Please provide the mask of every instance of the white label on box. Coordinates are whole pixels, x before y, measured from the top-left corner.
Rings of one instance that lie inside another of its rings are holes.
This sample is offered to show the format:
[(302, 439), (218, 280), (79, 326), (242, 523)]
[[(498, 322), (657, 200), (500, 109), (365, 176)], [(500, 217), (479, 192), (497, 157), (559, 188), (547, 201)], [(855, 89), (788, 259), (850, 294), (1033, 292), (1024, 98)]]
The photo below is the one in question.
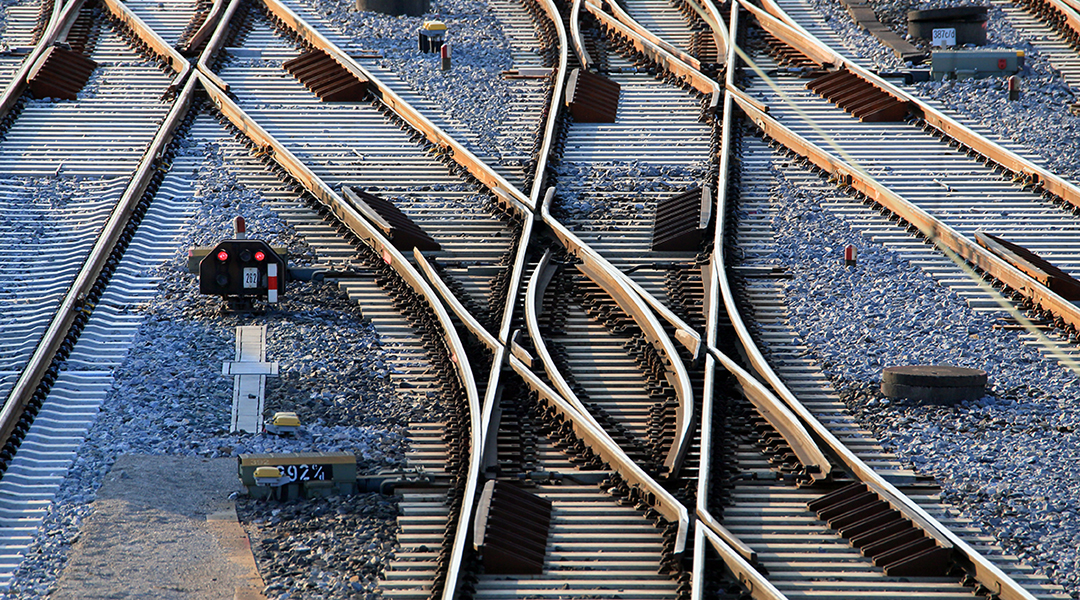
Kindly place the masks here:
[(955, 28), (932, 29), (932, 46), (939, 47), (948, 47), (956, 45), (956, 32)]
[(245, 267), (243, 270), (243, 287), (246, 289), (258, 287), (260, 277), (259, 274), (259, 270), (256, 268)]

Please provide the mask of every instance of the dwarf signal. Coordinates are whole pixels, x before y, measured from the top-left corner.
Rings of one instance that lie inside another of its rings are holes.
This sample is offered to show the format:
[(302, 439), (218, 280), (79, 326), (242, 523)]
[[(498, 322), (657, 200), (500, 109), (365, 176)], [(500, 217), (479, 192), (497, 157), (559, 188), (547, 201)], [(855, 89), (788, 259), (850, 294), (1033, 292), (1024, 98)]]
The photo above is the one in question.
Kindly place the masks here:
[(221, 241), (202, 260), (199, 266), (200, 292), (204, 294), (217, 295), (227, 298), (246, 299), (264, 297), (271, 303), (276, 303), (283, 290), (284, 278), (278, 275), (284, 271), (285, 263), (268, 244), (261, 240), (240, 240), (234, 239)]

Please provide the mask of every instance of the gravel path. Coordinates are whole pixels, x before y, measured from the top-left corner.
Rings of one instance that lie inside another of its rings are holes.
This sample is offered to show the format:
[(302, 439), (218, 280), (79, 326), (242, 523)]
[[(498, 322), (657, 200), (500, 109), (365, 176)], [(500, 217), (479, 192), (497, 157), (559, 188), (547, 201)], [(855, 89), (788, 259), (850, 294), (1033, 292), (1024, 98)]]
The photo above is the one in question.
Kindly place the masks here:
[(229, 498), (239, 489), (234, 460), (194, 457), (155, 456), (124, 456), (117, 461), (99, 490), (94, 512), (86, 521), (70, 553), (69, 564), (51, 597), (55, 600), (80, 600), (118, 598), (170, 598), (190, 600), (216, 600), (233, 597), (237, 589), (250, 589), (260, 586), (249, 551), (246, 562), (234, 562), (232, 551), (243, 550), (242, 534)]

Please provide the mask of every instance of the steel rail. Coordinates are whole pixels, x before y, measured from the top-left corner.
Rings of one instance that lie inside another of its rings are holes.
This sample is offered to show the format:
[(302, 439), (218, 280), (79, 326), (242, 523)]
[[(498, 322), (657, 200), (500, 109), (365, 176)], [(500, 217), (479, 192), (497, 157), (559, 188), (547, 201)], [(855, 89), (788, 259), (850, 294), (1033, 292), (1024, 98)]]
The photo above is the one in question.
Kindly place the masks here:
[(713, 30), (713, 37), (716, 44), (719, 58), (723, 64), (731, 64), (727, 62), (731, 42), (724, 29), (720, 24), (724, 23), (723, 15), (712, 0), (700, 0), (700, 7), (697, 0), (683, 0), (702, 16), (702, 20)]
[[(1020, 178), (1080, 208), (1080, 188), (1060, 177), (981, 136), (928, 104), (835, 53), (837, 63), (880, 89), (909, 104), (916, 115), (933, 128), (971, 150), (1016, 174)], [(904, 217), (932, 240), (939, 240), (970, 263), (1029, 299), (1033, 304), (1058, 317), (1080, 331), (1080, 308), (1056, 294), (1040, 283), (984, 250), (975, 243), (942, 224), (923, 211), (903, 210), (910, 218)], [(815, 164), (836, 176), (841, 182), (857, 184), (856, 189), (891, 209), (884, 201), (892, 199), (879, 191), (879, 187), (869, 183), (872, 178), (856, 166), (846, 166), (842, 162), (820, 156)], [(762, 0), (770, 15), (765, 15), (765, 19), (784, 20), (803, 37), (799, 51), (820, 43), (798, 25), (772, 0)], [(741, 104), (755, 103), (754, 112), (763, 114), (760, 103), (739, 92)], [(757, 15), (763, 11), (739, 1)], [(804, 146), (801, 142), (793, 140), (796, 145)], [(782, 135), (786, 128), (777, 131)]]
[[(695, 0), (684, 0), (686, 4), (690, 6), (699, 16), (712, 30), (723, 29), (716, 27), (718, 23), (722, 22), (722, 19), (718, 20), (717, 17), (718, 13), (713, 6), (711, 10), (708, 4), (704, 3), (700, 5)], [(722, 52), (718, 54), (726, 54), (726, 52)], [(721, 47), (718, 43), (718, 49)]]
[[(826, 478), (832, 469), (831, 464), (817, 444), (791, 409), (785, 402), (781, 402), (759, 381), (734, 361), (715, 347), (709, 346), (708, 351), (726, 370), (737, 378), (744, 395), (754, 406), (757, 411), (774, 428), (782, 435), (813, 479), (818, 480)], [(728, 289), (723, 300), (728, 307), (734, 299)]]
[[(713, 396), (715, 392), (715, 376), (707, 377), (703, 390), (703, 401), (702, 405), (699, 471), (697, 486), (697, 499), (695, 514), (700, 523), (717, 535), (746, 561), (756, 564), (757, 558), (756, 551), (723, 526), (711, 513), (707, 508), (709, 486), (712, 479), (711, 475), (712, 463), (711, 457)], [(707, 355), (704, 362), (706, 373), (715, 373), (716, 359), (711, 355)], [(700, 572), (695, 568), (695, 574)], [(703, 581), (698, 582), (703, 585)]]
[[(619, 276), (623, 283), (645, 300), (660, 316), (676, 329), (676, 340), (683, 344), (691, 353), (695, 360), (699, 355), (701, 338), (697, 331), (687, 324), (658, 299), (646, 290), (629, 276), (612, 266), (600, 255), (591, 249), (567, 228), (559, 224), (560, 231), (566, 232), (562, 242), (592, 254), (597, 261), (602, 261)], [(705, 81), (712, 83), (706, 84), (711, 92), (710, 110), (717, 108), (722, 90), (719, 84), (702, 75)], [(624, 36), (644, 44), (649, 44), (648, 40), (644, 40), (631, 30), (623, 28)], [(653, 47), (657, 55), (668, 56), (675, 61), (679, 60), (669, 55), (662, 49)], [(544, 219), (549, 224), (559, 222), (548, 214)], [(542, 200), (535, 205), (540, 208), (546, 201)], [(553, 190), (548, 189), (547, 196), (553, 195)], [(538, 175), (535, 181), (542, 181)], [(550, 135), (555, 130), (549, 130)]]
[[(876, 491), (880, 490), (879, 495), (890, 502), (895, 508), (901, 508), (900, 512), (909, 518), (914, 522), (921, 525), (928, 525), (936, 522), (920, 508), (900, 493), (893, 487), (870, 469), (866, 468), (869, 472), (861, 475), (866, 475), (861, 478), (865, 481), (869, 479), (870, 487)], [(799, 403), (796, 401), (792, 408), (804, 413), (812, 419), (807, 422), (813, 426), (812, 428), (821, 431), (815, 431), (820, 435), (822, 430), (827, 436), (823, 436), (827, 441), (834, 442), (835, 448), (842, 457), (848, 459), (854, 459), (860, 465), (865, 466), (845, 447), (837, 440)], [(726, 285), (721, 285), (721, 282), (726, 282), (720, 261), (713, 261), (713, 268), (715, 274), (711, 278), (726, 292), (724, 299), (730, 313), (734, 313), (733, 321), (737, 319), (740, 324), (741, 319), (736, 312), (734, 299), (730, 292), (730, 287)], [(1000, 577), (985, 577), (986, 573), (990, 573), (994, 575), (1003, 574), (979, 555), (969, 552), (969, 560), (972, 553), (974, 557), (973, 563), (981, 562), (986, 564), (976, 564), (976, 570), (977, 574), (982, 574), (981, 580), (987, 581), (991, 583), (999, 583), (1003, 581)], [(965, 544), (954, 535), (946, 530), (944, 536), (939, 533), (936, 527), (924, 527), (925, 530), (938, 540), (939, 543), (945, 547), (951, 547), (968, 548)], [(708, 530), (709, 537), (719, 540), (724, 539), (714, 530)], [(722, 244), (723, 236), (722, 227), (719, 232), (718, 242)], [(709, 521), (699, 521), (704, 528), (708, 529)], [(831, 58), (832, 56), (830, 52), (825, 52), (821, 55)], [(722, 154), (722, 160), (726, 163), (728, 154)], [(813, 441), (806, 438), (811, 444), (813, 448), (817, 450), (816, 444), (813, 444)], [(720, 181), (726, 180), (723, 176), (725, 171), (721, 170), (721, 176)], [(751, 342), (748, 346), (756, 352), (756, 348)], [(735, 39), (734, 30), (730, 33), (730, 39)], [(785, 30), (784, 35), (786, 36), (793, 32)], [(1019, 587), (1010, 579), (1006, 580), (1013, 583), (1013, 587)], [(746, 106), (753, 107), (753, 103), (746, 103)], [(730, 551), (730, 547), (725, 544), (724, 546)], [(715, 348), (710, 348), (710, 352), (714, 352)], [(718, 214), (725, 214), (718, 209)], [(728, 64), (734, 64), (733, 59)], [(737, 556), (741, 560), (745, 557)], [(729, 81), (731, 81), (730, 74), (729, 68)], [(716, 520), (711, 520), (714, 525)], [(729, 87), (734, 87), (731, 83)], [(714, 301), (713, 306), (717, 305)], [(823, 464), (828, 465), (827, 461)], [(824, 62), (832, 62), (828, 60)], [(744, 104), (740, 101), (740, 105)]]
[(73, 283), (66, 293), (26, 366), (6, 399), (0, 414), (0, 448), (8, 443), (27, 406), (43, 381), (78, 316), (92, 312), (94, 307), (91, 295), (131, 218), (156, 174), (162, 167), (160, 160), (191, 106), (195, 93), (194, 78), (190, 78), (159, 127), (156, 135), (144, 153), (131, 179), (102, 229)]
[(534, 349), (538, 356), (550, 381), (556, 390), (573, 405), (583, 418), (588, 418), (596, 425), (595, 421), (559, 370), (544, 341), (539, 323), (539, 319), (545, 291), (555, 271), (555, 266), (550, 264), (552, 251), (547, 249), (537, 264), (529, 281), (526, 294), (525, 305), (526, 326)]
[(119, 0), (100, 0), (104, 5), (121, 23), (132, 31), (151, 50), (165, 61), (177, 74), (170, 89), (175, 91), (179, 90), (179, 86), (184, 82), (192, 68), (191, 63), (156, 32), (142, 21), (138, 16)]
[[(66, 7), (64, 0), (58, 1), (52, 0), (48, 0), (52, 6), (49, 23), (58, 22), (60, 16)], [(46, 30), (48, 29), (48, 25), (46, 25)]]
[[(756, 409), (782, 436), (805, 467), (809, 475), (816, 480), (828, 477), (832, 469), (832, 465), (794, 413), (763, 386), (754, 377), (717, 349), (720, 297), (730, 312), (735, 311), (724, 269), (709, 268), (706, 297), (710, 299), (706, 310), (707, 328), (706, 337), (709, 354), (705, 376), (705, 389), (712, 390), (715, 383), (715, 372), (711, 366), (715, 360), (739, 380), (743, 393)], [(701, 522), (715, 534), (733, 546), (744, 559), (752, 563), (756, 562), (756, 553), (748, 547), (741, 548), (731, 541), (735, 536), (724, 528), (708, 509), (708, 493), (711, 476), (712, 416), (712, 393), (708, 392), (704, 398), (700, 438), (700, 461), (696, 513)], [(721, 149), (714, 214), (718, 215), (714, 232), (713, 265), (725, 265), (726, 261), (723, 247), (727, 191), (732, 150), (730, 135), (732, 128), (734, 105), (730, 94), (725, 94), (722, 127)], [(733, 8), (729, 36), (734, 40), (737, 27), (737, 9)], [(735, 49), (731, 45), (727, 64), (736, 65)], [(726, 74), (727, 82), (734, 82), (734, 69), (729, 68)]]
[(824, 44), (820, 42), (794, 21), (785, 19), (779, 14), (773, 12), (774, 9), (783, 13), (782, 9), (774, 3), (765, 5), (766, 9), (764, 10), (744, 0), (739, 0), (739, 4), (753, 15), (764, 29), (782, 42), (797, 50), (819, 65), (826, 67), (842, 65), (844, 61), (843, 57)]
[(309, 25), (279, 0), (261, 0), (273, 16), (280, 20), (283, 25), (289, 28), (310, 45), (324, 51), (356, 77), (369, 82), (372, 93), (400, 117), (407, 122), (498, 196), (502, 198), (512, 198), (535, 210), (528, 197), (457, 141), (447, 134), (314, 28)]
[(454, 599), (468, 532), (468, 524), (471, 520), (482, 456), (482, 439), (481, 412), (477, 389), (467, 354), (447, 311), (436, 293), (405, 256), (386, 239), (378, 228), (370, 223), (285, 147), (248, 116), (228, 95), (200, 72), (199, 78), (211, 99), (226, 118), (305, 188), (358, 237), (396, 271), (409, 286), (428, 303), (443, 330), (443, 339), (465, 391), (470, 417), (470, 457), (460, 511), (442, 596), (446, 600)]
[(231, 90), (229, 84), (216, 74), (210, 66), (210, 62), (215, 58), (223, 45), (228, 35), (230, 24), (236, 12), (244, 0), (231, 0), (225, 12), (217, 24), (212, 36), (197, 61), (196, 67), (201, 74), (209, 79), (219, 88), (227, 93)]
[(503, 344), (508, 342), (512, 325), (516, 300), (523, 278), (529, 246), (529, 242), (532, 238), (535, 224), (535, 214), (528, 210), (522, 210), (523, 223), (510, 281), (507, 291), (507, 299), (505, 303), (501, 325), (497, 337)]
[(579, 413), (579, 417), (598, 429), (603, 429), (589, 410), (572, 389), (556, 365), (544, 341), (539, 323), (544, 292), (555, 270), (550, 265), (552, 251), (547, 249), (534, 270), (527, 289), (525, 304), (526, 308), (526, 324), (532, 345), (552, 385), (571, 405)]
[(544, 399), (569, 421), (578, 437), (598, 456), (629, 483), (645, 491), (645, 502), (657, 510), (670, 523), (676, 524), (677, 528), (673, 554), (680, 557), (685, 551), (689, 528), (689, 517), (686, 507), (628, 457), (622, 449), (604, 431), (577, 417), (576, 410), (560, 395), (545, 384), (513, 353), (507, 356), (511, 367), (523, 379), (530, 389)]
[[(657, 36), (641, 25), (614, 0), (601, 0), (601, 9), (607, 8), (616, 19), (643, 38), (697, 70), (701, 70), (701, 65), (699, 60), (686, 52), (678, 48)], [(576, 0), (576, 4), (582, 0)]]
[(551, 155), (555, 146), (555, 140), (559, 130), (560, 116), (563, 104), (562, 97), (565, 91), (569, 54), (567, 35), (557, 8), (552, 0), (537, 0), (556, 30), (558, 41), (558, 68), (554, 76), (554, 80), (542, 142), (537, 159), (537, 165), (530, 192), (528, 205), (534, 213), (541, 202), (541, 197), (548, 184), (544, 181)]
[[(989, 273), (992, 268), (1006, 278), (1011, 271), (1015, 285), (1003, 279), (1007, 285), (1027, 286), (1032, 289), (1042, 286), (1022, 272), (968, 240), (946, 225), (938, 222), (924, 211), (865, 174), (846, 164), (787, 128), (749, 102), (745, 102), (741, 90), (731, 90), (731, 94), (740, 107), (763, 132), (798, 154), (807, 157), (813, 164), (882, 205), (922, 230), (935, 244), (957, 253)], [(1029, 599), (1033, 596), (879, 475), (848, 449), (793, 396), (771, 369), (766, 369), (767, 363), (756, 347), (745, 343), (747, 352), (757, 371), (808, 425), (857, 476), (885, 501), (937, 540), (939, 544), (958, 549), (970, 563), (978, 580), (990, 589), (1000, 588), (1001, 597), (1006, 600)], [(732, 322), (742, 321), (735, 311), (728, 311)], [(734, 297), (725, 300), (734, 303)]]
[[(549, 401), (554, 403), (561, 414), (574, 425), (575, 431), (588, 446), (626, 480), (647, 492), (646, 500), (672, 523), (676, 523), (679, 527), (673, 552), (680, 556), (685, 550), (689, 524), (689, 516), (686, 508), (665, 489), (632, 461), (601, 427), (582, 415), (565, 399), (536, 376), (531, 367), (518, 356), (519, 351), (503, 352), (506, 362), (524, 381), (530, 389)], [(426, 259), (417, 251), (417, 259), (428, 278), (443, 297), (446, 303), (467, 329), (473, 333), (492, 351), (506, 350), (506, 346), (487, 331), (453, 294)]]
[(598, 3), (603, 0), (585, 0), (585, 7), (601, 24), (612, 29), (618, 34), (628, 39), (638, 51), (644, 54), (659, 66), (674, 75), (681, 81), (701, 93), (711, 96), (710, 110), (715, 111), (719, 104), (719, 98), (722, 91), (722, 86), (693, 67), (646, 39), (611, 15), (605, 12)]
[(500, 339), (493, 335), (468, 311), (443, 280), (430, 262), (418, 248), (413, 248), (413, 257), (430, 284), (441, 297), (446, 304), (470, 332), (474, 334), (493, 354), (492, 372), (489, 376), (488, 392), (485, 397), (481, 417), (481, 445), (483, 452), (485, 467), (489, 464), (488, 458), (493, 440), (497, 442), (497, 435), (490, 435), (494, 408), (493, 398), (489, 398), (494, 392), (490, 389), (497, 386), (498, 378), (497, 374), (506, 362), (506, 345)]
[(604, 265), (604, 269), (611, 272), (625, 287), (632, 290), (639, 296), (660, 316), (675, 328), (675, 340), (679, 342), (691, 353), (692, 359), (697, 359), (701, 350), (701, 336), (694, 328), (687, 324), (658, 299), (642, 287), (628, 275), (615, 267), (610, 262), (580, 239), (568, 228), (552, 216), (544, 206), (549, 205), (554, 193), (554, 188), (549, 188), (546, 198), (541, 204), (541, 220), (550, 227), (564, 247), (574, 256), (588, 256), (590, 261)]
[[(962, 146), (990, 160), (1016, 175), (1020, 179), (1042, 190), (1050, 193), (1075, 206), (1080, 208), (1080, 188), (1065, 179), (1003, 147), (974, 131), (917, 97), (912, 95), (861, 66), (850, 61), (830, 50), (835, 59), (832, 64), (837, 67), (844, 67), (881, 90), (910, 105), (914, 115), (942, 134), (956, 141)], [(797, 31), (803, 39), (801, 46), (792, 46), (801, 51), (812, 43), (825, 47), (790, 17), (772, 0), (761, 0), (765, 10), (789, 27)], [(761, 10), (740, 0), (746, 8)]]
[(589, 70), (592, 63), (593, 62), (585, 46), (581, 35), (580, 24), (579, 22), (582, 0), (573, 0), (569, 21), (572, 44), (576, 55), (584, 70)]
[[(700, 535), (702, 526), (709, 527), (722, 539), (727, 540), (729, 533), (709, 511), (709, 493), (712, 476), (712, 440), (713, 392), (716, 380), (715, 359), (707, 354), (699, 441), (700, 450), (699, 475), (696, 499), (696, 514), (701, 524), (697, 527)], [(730, 94), (725, 93), (721, 118), (721, 142), (717, 182), (713, 212), (716, 217), (714, 229), (714, 244), (711, 262), (721, 264), (726, 262), (723, 246), (727, 211), (726, 199), (731, 165), (731, 128), (733, 121), (733, 102)], [(719, 304), (721, 280), (715, 276), (717, 269), (709, 269), (709, 278), (704, 282), (705, 290), (706, 343), (708, 347), (718, 346)], [(727, 49), (725, 79), (728, 85), (734, 83), (735, 67), (738, 63), (734, 44), (728, 44)], [(696, 565), (691, 589), (698, 600), (704, 592), (704, 579), (698, 576), (698, 568)], [(737, 5), (732, 4), (730, 25), (730, 32), (725, 36), (725, 40), (734, 40), (737, 29)], [(748, 547), (739, 550), (739, 554), (750, 563), (756, 562), (756, 553)], [(698, 559), (704, 568), (704, 554)]]
[(1049, 23), (1053, 29), (1059, 26), (1065, 27), (1072, 32), (1073, 36), (1080, 36), (1080, 3), (1076, 0), (1041, 0), (1061, 14), (1064, 18), (1062, 23)]
[(0, 119), (5, 118), (29, 87), (28, 77), (32, 69), (34, 69), (42, 54), (58, 40), (63, 32), (76, 20), (85, 0), (74, 0), (58, 13), (59, 3), (54, 4), (54, 10), (50, 22), (35, 48), (25, 59), (10, 84), (0, 97)]
[(698, 521), (696, 531), (700, 532), (710, 543), (720, 556), (731, 573), (743, 586), (747, 588), (752, 598), (756, 600), (787, 600), (786, 596), (774, 586), (739, 554), (732, 551), (718, 534)]
[(190, 52), (192, 49), (196, 48), (212, 34), (217, 28), (217, 21), (226, 7), (226, 0), (214, 0), (211, 9), (204, 22), (179, 50), (182, 53)]
[(583, 244), (566, 228), (551, 217), (549, 209), (555, 188), (550, 188), (541, 207), (542, 217), (570, 254), (582, 260), (578, 267), (586, 276), (603, 289), (638, 326), (646, 338), (656, 351), (668, 359), (669, 365), (664, 374), (665, 378), (675, 391), (678, 402), (674, 440), (666, 455), (663, 463), (667, 471), (666, 476), (676, 476), (692, 442), (691, 426), (694, 416), (693, 390), (684, 364), (670, 338), (644, 300), (623, 282), (622, 272), (615, 268), (597, 253)]
[[(698, 478), (696, 489), (695, 524), (695, 540), (691, 571), (691, 587), (690, 600), (703, 600), (706, 586), (706, 555), (704, 549), (704, 535), (701, 528), (708, 526), (703, 523), (702, 514), (707, 515), (711, 524), (723, 527), (711, 514), (708, 509), (712, 462), (712, 432), (713, 398), (715, 383), (715, 361), (710, 355), (706, 355), (704, 360), (705, 372), (702, 389), (702, 411), (700, 419)], [(756, 561), (756, 553), (747, 546), (737, 551), (744, 558), (751, 557), (750, 562)]]
[(1075, 33), (1080, 35), (1080, 1), (1074, 0), (1043, 0), (1060, 12), (1066, 17), (1066, 25)]
[[(732, 85), (728, 88), (742, 109), (763, 132), (835, 177), (839, 183), (850, 186), (915, 226), (930, 240), (948, 253), (954, 252), (976, 267), (1027, 297), (1038, 306), (1058, 316), (1074, 327), (1080, 328), (1080, 309), (1016, 268), (987, 251), (878, 182), (857, 166), (848, 165), (789, 130), (760, 110), (760, 106)], [(779, 379), (773, 372), (771, 385), (792, 407), (853, 471), (883, 499), (941, 542), (943, 538), (959, 551), (969, 563), (976, 579), (989, 589), (998, 589), (1000, 597), (1006, 600), (1031, 599), (1032, 595), (1015, 581), (882, 478), (852, 453), (803, 407), (786, 388), (778, 387)], [(924, 120), (943, 133), (999, 164), (1031, 180), (1075, 205), (1080, 191), (1073, 185), (984, 138), (914, 97), (841, 57), (839, 64), (887, 92), (910, 103), (920, 111)], [(760, 374), (768, 380), (770, 372), (759, 369), (767, 363), (754, 346), (747, 344), (747, 350)], [(772, 0), (763, 0), (766, 8), (797, 26)], [(733, 323), (738, 316), (730, 315)]]
[[(500, 329), (500, 339), (505, 340), (508, 335), (513, 316), (513, 301), (520, 286), (527, 244), (532, 228), (532, 212), (536, 209), (534, 202), (459, 143), (444, 132), (340, 49), (283, 4), (275, 0), (263, 0), (269, 11), (311, 45), (324, 51), (353, 74), (369, 82), (374, 88), (373, 93), (396, 114), (423, 134), (430, 141), (449, 153), (450, 158), (463, 167), (489, 189), (504, 204), (523, 216), (529, 225), (523, 229), (524, 236), (520, 243)], [(498, 387), (500, 360), (493, 364), (484, 398), (475, 426), (474, 450), (478, 453), (475, 477), (470, 477), (467, 507), (471, 511), (480, 466), (482, 465)], [(455, 545), (446, 582), (451, 597), (461, 575), (462, 541), (468, 537), (471, 521), (464, 513), (455, 536)], [(551, 146), (549, 142), (541, 151), (542, 155), (538, 164), (545, 164)]]

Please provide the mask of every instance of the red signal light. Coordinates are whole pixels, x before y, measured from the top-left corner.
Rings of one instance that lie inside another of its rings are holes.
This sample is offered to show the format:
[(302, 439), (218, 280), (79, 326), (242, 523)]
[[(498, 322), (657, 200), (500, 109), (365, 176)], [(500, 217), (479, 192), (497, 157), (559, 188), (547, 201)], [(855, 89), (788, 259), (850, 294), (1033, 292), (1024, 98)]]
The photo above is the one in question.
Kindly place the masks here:
[(254, 254), (255, 259), (257, 262), (261, 262), (265, 260), (266, 256), (264, 252), (260, 251), (256, 251), (255, 256)]
[(220, 250), (217, 254), (217, 259), (221, 262), (225, 262), (228, 260), (229, 256), (228, 252), (225, 250)]

